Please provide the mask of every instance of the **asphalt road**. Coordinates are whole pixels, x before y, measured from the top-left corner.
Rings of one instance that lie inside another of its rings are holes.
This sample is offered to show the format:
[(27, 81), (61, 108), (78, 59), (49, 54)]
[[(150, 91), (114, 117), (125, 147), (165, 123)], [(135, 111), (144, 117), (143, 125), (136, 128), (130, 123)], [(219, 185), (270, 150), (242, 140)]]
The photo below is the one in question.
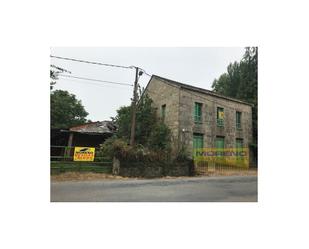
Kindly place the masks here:
[(133, 180), (106, 180), (90, 181), (68, 182), (51, 182), (51, 202), (99, 202), (103, 201), (114, 202), (169, 202), (257, 202), (257, 176), (229, 176), (227, 177), (201, 177), (169, 179)]

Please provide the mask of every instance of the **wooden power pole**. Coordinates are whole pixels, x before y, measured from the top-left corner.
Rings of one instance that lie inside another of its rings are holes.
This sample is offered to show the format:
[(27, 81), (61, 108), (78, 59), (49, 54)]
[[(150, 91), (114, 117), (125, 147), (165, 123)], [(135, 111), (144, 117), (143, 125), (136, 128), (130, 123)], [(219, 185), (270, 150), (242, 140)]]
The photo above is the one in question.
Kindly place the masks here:
[(137, 67), (135, 67), (136, 71), (134, 86), (133, 96), (132, 105), (132, 112), (131, 127), (130, 144), (132, 146), (134, 146), (135, 142), (135, 135), (136, 117), (136, 111), (137, 93), (139, 72), (139, 68)]

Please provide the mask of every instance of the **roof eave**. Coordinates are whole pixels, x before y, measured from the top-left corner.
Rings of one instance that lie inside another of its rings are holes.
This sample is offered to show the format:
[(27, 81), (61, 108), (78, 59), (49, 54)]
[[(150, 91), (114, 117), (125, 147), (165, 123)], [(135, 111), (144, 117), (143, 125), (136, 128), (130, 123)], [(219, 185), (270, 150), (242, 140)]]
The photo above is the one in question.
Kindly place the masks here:
[(251, 106), (251, 107), (255, 106), (253, 104), (243, 101), (233, 98), (222, 95), (209, 90), (193, 86), (190, 85), (186, 86), (186, 84), (172, 80), (161, 77), (153, 74), (145, 89), (145, 91), (149, 84), (149, 83), (153, 77), (163, 80), (164, 83), (169, 84), (169, 83), (174, 86), (176, 86), (179, 88), (187, 89), (188, 90), (197, 92), (210, 95), (216, 97), (228, 100), (239, 103)]

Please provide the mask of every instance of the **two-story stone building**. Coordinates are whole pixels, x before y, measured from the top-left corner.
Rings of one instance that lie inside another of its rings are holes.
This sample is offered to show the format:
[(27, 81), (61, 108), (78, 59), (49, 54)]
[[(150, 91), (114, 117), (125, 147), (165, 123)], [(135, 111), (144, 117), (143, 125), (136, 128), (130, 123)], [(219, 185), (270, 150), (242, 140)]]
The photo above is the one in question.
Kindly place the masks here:
[(154, 75), (153, 74), (145, 90), (145, 92), (153, 101), (159, 115), (170, 128), (172, 132), (173, 140), (173, 148), (177, 149), (184, 145), (191, 154), (194, 148), (228, 148), (243, 147), (248, 148), (252, 140), (252, 105), (248, 103), (232, 98), (221, 95), (208, 90), (181, 83)]

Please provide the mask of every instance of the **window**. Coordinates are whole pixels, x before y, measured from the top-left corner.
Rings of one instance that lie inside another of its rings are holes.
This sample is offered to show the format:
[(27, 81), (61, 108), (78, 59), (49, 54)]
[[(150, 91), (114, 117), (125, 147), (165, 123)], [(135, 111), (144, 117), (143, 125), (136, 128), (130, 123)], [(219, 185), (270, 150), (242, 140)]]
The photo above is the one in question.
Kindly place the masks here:
[(215, 145), (217, 149), (224, 149), (224, 137), (221, 137), (217, 136), (215, 141)]
[(203, 148), (203, 134), (194, 133), (193, 136), (193, 149), (196, 149)]
[[(243, 139), (241, 138), (236, 138), (236, 152), (238, 153), (242, 151), (243, 145)], [(243, 157), (242, 157), (237, 154), (236, 158), (239, 162), (239, 160), (243, 160)]]
[(224, 146), (224, 137), (221, 137), (217, 136), (215, 142), (215, 146), (217, 150), (217, 156), (219, 157), (224, 155), (224, 150), (223, 152)]
[(217, 126), (222, 127), (224, 126), (224, 108), (218, 107), (217, 108)]
[(165, 119), (166, 111), (166, 104), (165, 104), (161, 106), (161, 117), (163, 121)]
[(236, 111), (236, 127), (237, 129), (241, 129), (241, 112)]
[(236, 141), (236, 149), (238, 149), (243, 148), (243, 139), (241, 138), (237, 138)]
[(200, 103), (195, 102), (194, 115), (194, 122), (197, 123), (202, 123), (202, 104)]

